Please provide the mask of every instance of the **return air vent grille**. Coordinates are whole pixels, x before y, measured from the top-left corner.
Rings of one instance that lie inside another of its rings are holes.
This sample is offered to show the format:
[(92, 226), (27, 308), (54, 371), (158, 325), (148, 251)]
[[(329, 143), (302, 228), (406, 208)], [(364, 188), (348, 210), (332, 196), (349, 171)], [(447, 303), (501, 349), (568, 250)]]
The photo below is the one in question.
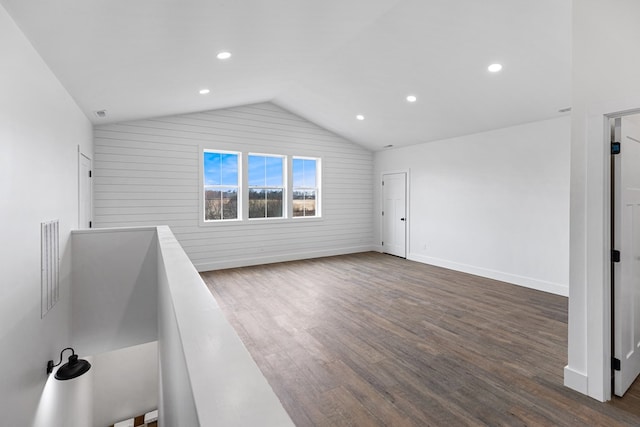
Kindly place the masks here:
[(59, 220), (55, 220), (41, 223), (41, 317), (43, 318), (58, 300), (59, 296)]

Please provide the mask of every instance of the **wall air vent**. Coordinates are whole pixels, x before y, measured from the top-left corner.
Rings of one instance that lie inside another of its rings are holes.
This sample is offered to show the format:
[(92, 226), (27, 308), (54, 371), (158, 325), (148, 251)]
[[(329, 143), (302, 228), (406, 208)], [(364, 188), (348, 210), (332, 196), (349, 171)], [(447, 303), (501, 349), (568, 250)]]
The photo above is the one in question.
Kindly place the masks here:
[(43, 318), (58, 300), (59, 296), (59, 220), (54, 220), (41, 223), (41, 317)]

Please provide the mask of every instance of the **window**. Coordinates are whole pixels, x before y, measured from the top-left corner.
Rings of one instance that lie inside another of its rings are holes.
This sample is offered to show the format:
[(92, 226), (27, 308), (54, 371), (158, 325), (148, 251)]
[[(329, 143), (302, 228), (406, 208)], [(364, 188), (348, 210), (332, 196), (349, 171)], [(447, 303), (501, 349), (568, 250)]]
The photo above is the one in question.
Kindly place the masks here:
[(255, 153), (245, 153), (203, 148), (202, 166), (203, 187), (201, 191), (202, 202), (201, 224), (228, 221), (241, 221), (265, 219), (281, 219), (302, 217), (317, 218), (321, 216), (320, 194), (321, 190), (321, 158)]
[(292, 164), (292, 180), (293, 186), (292, 190), (293, 196), (293, 217), (313, 217), (320, 216), (319, 207), (319, 163), (319, 159), (307, 158), (293, 157)]
[(239, 205), (239, 199), (240, 153), (212, 151), (204, 150), (204, 217), (205, 221), (230, 220), (238, 219)]
[(248, 214), (249, 218), (280, 218), (284, 217), (284, 178), (284, 158), (281, 156), (248, 154), (248, 188), (249, 192), (248, 201)]

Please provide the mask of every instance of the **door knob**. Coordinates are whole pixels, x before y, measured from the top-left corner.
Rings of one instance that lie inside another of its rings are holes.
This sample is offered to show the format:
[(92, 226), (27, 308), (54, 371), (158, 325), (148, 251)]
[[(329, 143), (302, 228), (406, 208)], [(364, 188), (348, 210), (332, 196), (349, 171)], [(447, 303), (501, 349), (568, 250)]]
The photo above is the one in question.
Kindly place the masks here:
[(400, 218), (401, 221), (405, 221), (405, 218)]

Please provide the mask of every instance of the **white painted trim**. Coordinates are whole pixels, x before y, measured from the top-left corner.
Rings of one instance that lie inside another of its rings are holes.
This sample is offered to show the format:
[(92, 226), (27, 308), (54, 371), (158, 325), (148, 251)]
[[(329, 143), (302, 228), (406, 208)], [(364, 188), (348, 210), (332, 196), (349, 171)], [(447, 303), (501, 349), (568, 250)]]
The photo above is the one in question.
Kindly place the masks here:
[(101, 228), (84, 229), (76, 230), (71, 230), (71, 234), (83, 234), (102, 233), (125, 232), (153, 231), (157, 230), (157, 226), (142, 226), (140, 227), (134, 226), (130, 227), (123, 227)]
[(574, 390), (584, 394), (588, 394), (588, 377), (584, 373), (576, 371), (567, 365), (564, 369), (564, 385)]
[[(90, 170), (93, 174), (93, 159), (87, 154), (82, 151), (80, 145), (77, 145), (77, 151), (78, 155), (77, 160), (77, 175), (78, 179), (77, 186), (77, 197), (78, 209), (77, 228), (83, 228), (80, 223), (81, 219), (81, 190), (80, 185), (83, 178), (81, 175), (81, 161), (83, 156), (89, 161), (90, 165)], [(93, 222), (93, 178), (89, 182), (89, 198), (90, 196), (89, 205), (90, 203), (89, 213), (90, 221)]]
[(214, 262), (194, 263), (194, 265), (199, 272), (209, 271), (230, 268), (234, 268), (273, 263), (315, 258), (333, 256), (372, 251), (376, 250), (374, 246), (370, 245), (364, 245), (360, 246), (340, 248), (327, 250), (300, 252), (268, 256), (219, 260)]
[(450, 269), (508, 283), (563, 296), (568, 296), (568, 286), (556, 283), (544, 281), (537, 279), (474, 266), (433, 257), (410, 253), (406, 259), (427, 264)]
[[(585, 115), (586, 129), (586, 155), (587, 159), (586, 194), (586, 246), (585, 250), (586, 290), (586, 344), (587, 389), (585, 394), (600, 401), (609, 401), (612, 396), (610, 376), (611, 344), (611, 330), (610, 229), (610, 162), (609, 119), (639, 112), (640, 98), (636, 97), (625, 100), (592, 106)], [(565, 384), (574, 384), (574, 377), (566, 372), (576, 372), (568, 367), (565, 371)]]

